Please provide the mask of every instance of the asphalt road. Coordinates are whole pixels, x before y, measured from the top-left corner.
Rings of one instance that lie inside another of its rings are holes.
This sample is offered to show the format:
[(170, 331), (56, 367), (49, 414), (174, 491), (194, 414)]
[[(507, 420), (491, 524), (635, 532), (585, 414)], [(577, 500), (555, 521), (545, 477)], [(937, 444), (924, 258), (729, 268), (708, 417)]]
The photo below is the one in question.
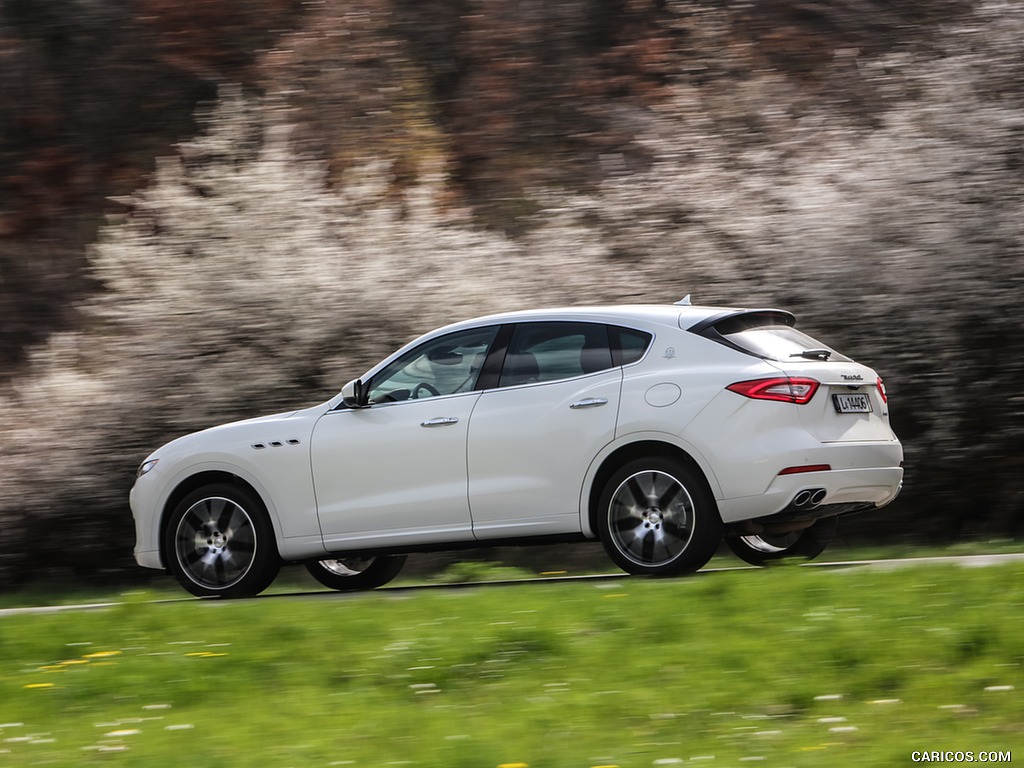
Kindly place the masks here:
[[(926, 565), (947, 563), (969, 568), (982, 567), (1017, 561), (1024, 561), (1024, 553), (932, 557), (807, 563), (800, 567), (829, 568), (862, 568), (892, 570)], [(622, 580), (632, 578), (626, 573), (576, 576), (554, 576), (520, 580), (476, 582), (387, 587), (376, 590), (382, 592), (410, 592), (441, 589), (455, 589), (473, 587), (496, 587), (538, 582), (543, 583), (580, 581), (585, 580)], [(71, 611), (96, 610), (115, 607), (121, 602), (107, 602), (0, 609), (0, 617), (24, 614), (49, 614)], [(339, 594), (331, 591), (310, 591), (264, 595), (252, 599), (278, 599), (294, 597), (330, 597)], [(740, 570), (757, 570), (752, 565), (735, 567), (704, 569), (697, 575), (709, 575), (713, 573)], [(194, 601), (199, 598), (183, 596), (179, 599), (166, 599), (151, 601), (155, 604)]]

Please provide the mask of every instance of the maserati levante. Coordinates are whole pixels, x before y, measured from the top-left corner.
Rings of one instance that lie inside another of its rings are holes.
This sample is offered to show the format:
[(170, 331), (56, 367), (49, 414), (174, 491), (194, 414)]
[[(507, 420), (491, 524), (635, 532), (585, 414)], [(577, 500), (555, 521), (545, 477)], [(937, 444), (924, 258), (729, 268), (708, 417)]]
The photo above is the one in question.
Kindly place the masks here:
[(567, 308), (507, 313), (457, 323), (426, 334), (381, 361), (326, 402), (291, 412), (227, 424), (178, 438), (155, 451), (141, 464), (131, 495), (139, 565), (167, 570), (195, 596), (253, 596), (271, 584), (283, 562), (301, 562), (323, 585), (344, 591), (382, 586), (397, 575), (409, 553), (479, 546), (600, 540), (611, 561), (631, 574), (669, 575), (697, 570), (708, 562), (723, 540), (741, 559), (757, 565), (780, 557), (815, 557), (826, 546), (840, 516), (886, 506), (902, 486), (902, 447), (889, 425), (887, 391), (876, 372), (802, 332), (788, 311), (694, 306), (687, 299), (679, 304)]

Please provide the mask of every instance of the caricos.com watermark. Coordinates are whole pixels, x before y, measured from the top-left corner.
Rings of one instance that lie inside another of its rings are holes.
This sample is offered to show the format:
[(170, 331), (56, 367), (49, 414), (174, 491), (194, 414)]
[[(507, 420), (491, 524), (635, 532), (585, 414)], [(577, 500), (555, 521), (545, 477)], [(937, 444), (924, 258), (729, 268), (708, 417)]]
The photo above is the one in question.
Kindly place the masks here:
[(952, 751), (920, 750), (911, 753), (911, 761), (917, 763), (1012, 763), (1011, 751)]

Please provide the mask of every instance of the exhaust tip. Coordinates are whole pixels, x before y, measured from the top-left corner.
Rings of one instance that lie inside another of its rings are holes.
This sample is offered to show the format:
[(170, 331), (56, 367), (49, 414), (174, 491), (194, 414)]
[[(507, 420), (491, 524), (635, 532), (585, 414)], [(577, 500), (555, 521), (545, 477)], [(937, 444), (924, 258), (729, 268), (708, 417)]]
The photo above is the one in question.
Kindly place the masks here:
[(811, 500), (812, 495), (811, 491), (803, 490), (796, 495), (793, 501), (793, 505), (796, 507), (805, 507)]
[(820, 505), (825, 499), (827, 492), (825, 489), (817, 489), (811, 494), (810, 503), (816, 506)]

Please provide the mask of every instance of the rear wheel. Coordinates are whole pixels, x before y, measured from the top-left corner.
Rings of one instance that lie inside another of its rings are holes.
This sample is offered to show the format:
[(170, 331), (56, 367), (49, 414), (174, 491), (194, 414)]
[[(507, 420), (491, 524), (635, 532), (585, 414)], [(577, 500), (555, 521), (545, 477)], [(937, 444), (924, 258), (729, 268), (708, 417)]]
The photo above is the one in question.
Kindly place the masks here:
[(394, 579), (401, 570), (407, 559), (404, 555), (383, 555), (374, 557), (354, 557), (307, 562), (305, 566), (308, 572), (320, 583), (329, 588), (341, 591), (369, 590), (383, 585)]
[(165, 559), (171, 572), (187, 591), (201, 597), (217, 596), (229, 598), (251, 596), (263, 591), (275, 578), (281, 566), (272, 527), (263, 503), (246, 488), (227, 484), (211, 484), (190, 493), (174, 508), (166, 531), (164, 545)]
[(808, 528), (786, 534), (730, 535), (726, 537), (726, 543), (736, 556), (751, 565), (762, 566), (772, 561), (788, 558), (814, 559), (827, 547), (837, 529), (838, 517), (830, 517), (818, 520)]
[(601, 495), (598, 511), (598, 530), (608, 555), (620, 568), (632, 574), (667, 575), (696, 571), (711, 559), (721, 539), (722, 523), (710, 491), (698, 471), (680, 462), (660, 457), (650, 457), (629, 462), (610, 478)]

